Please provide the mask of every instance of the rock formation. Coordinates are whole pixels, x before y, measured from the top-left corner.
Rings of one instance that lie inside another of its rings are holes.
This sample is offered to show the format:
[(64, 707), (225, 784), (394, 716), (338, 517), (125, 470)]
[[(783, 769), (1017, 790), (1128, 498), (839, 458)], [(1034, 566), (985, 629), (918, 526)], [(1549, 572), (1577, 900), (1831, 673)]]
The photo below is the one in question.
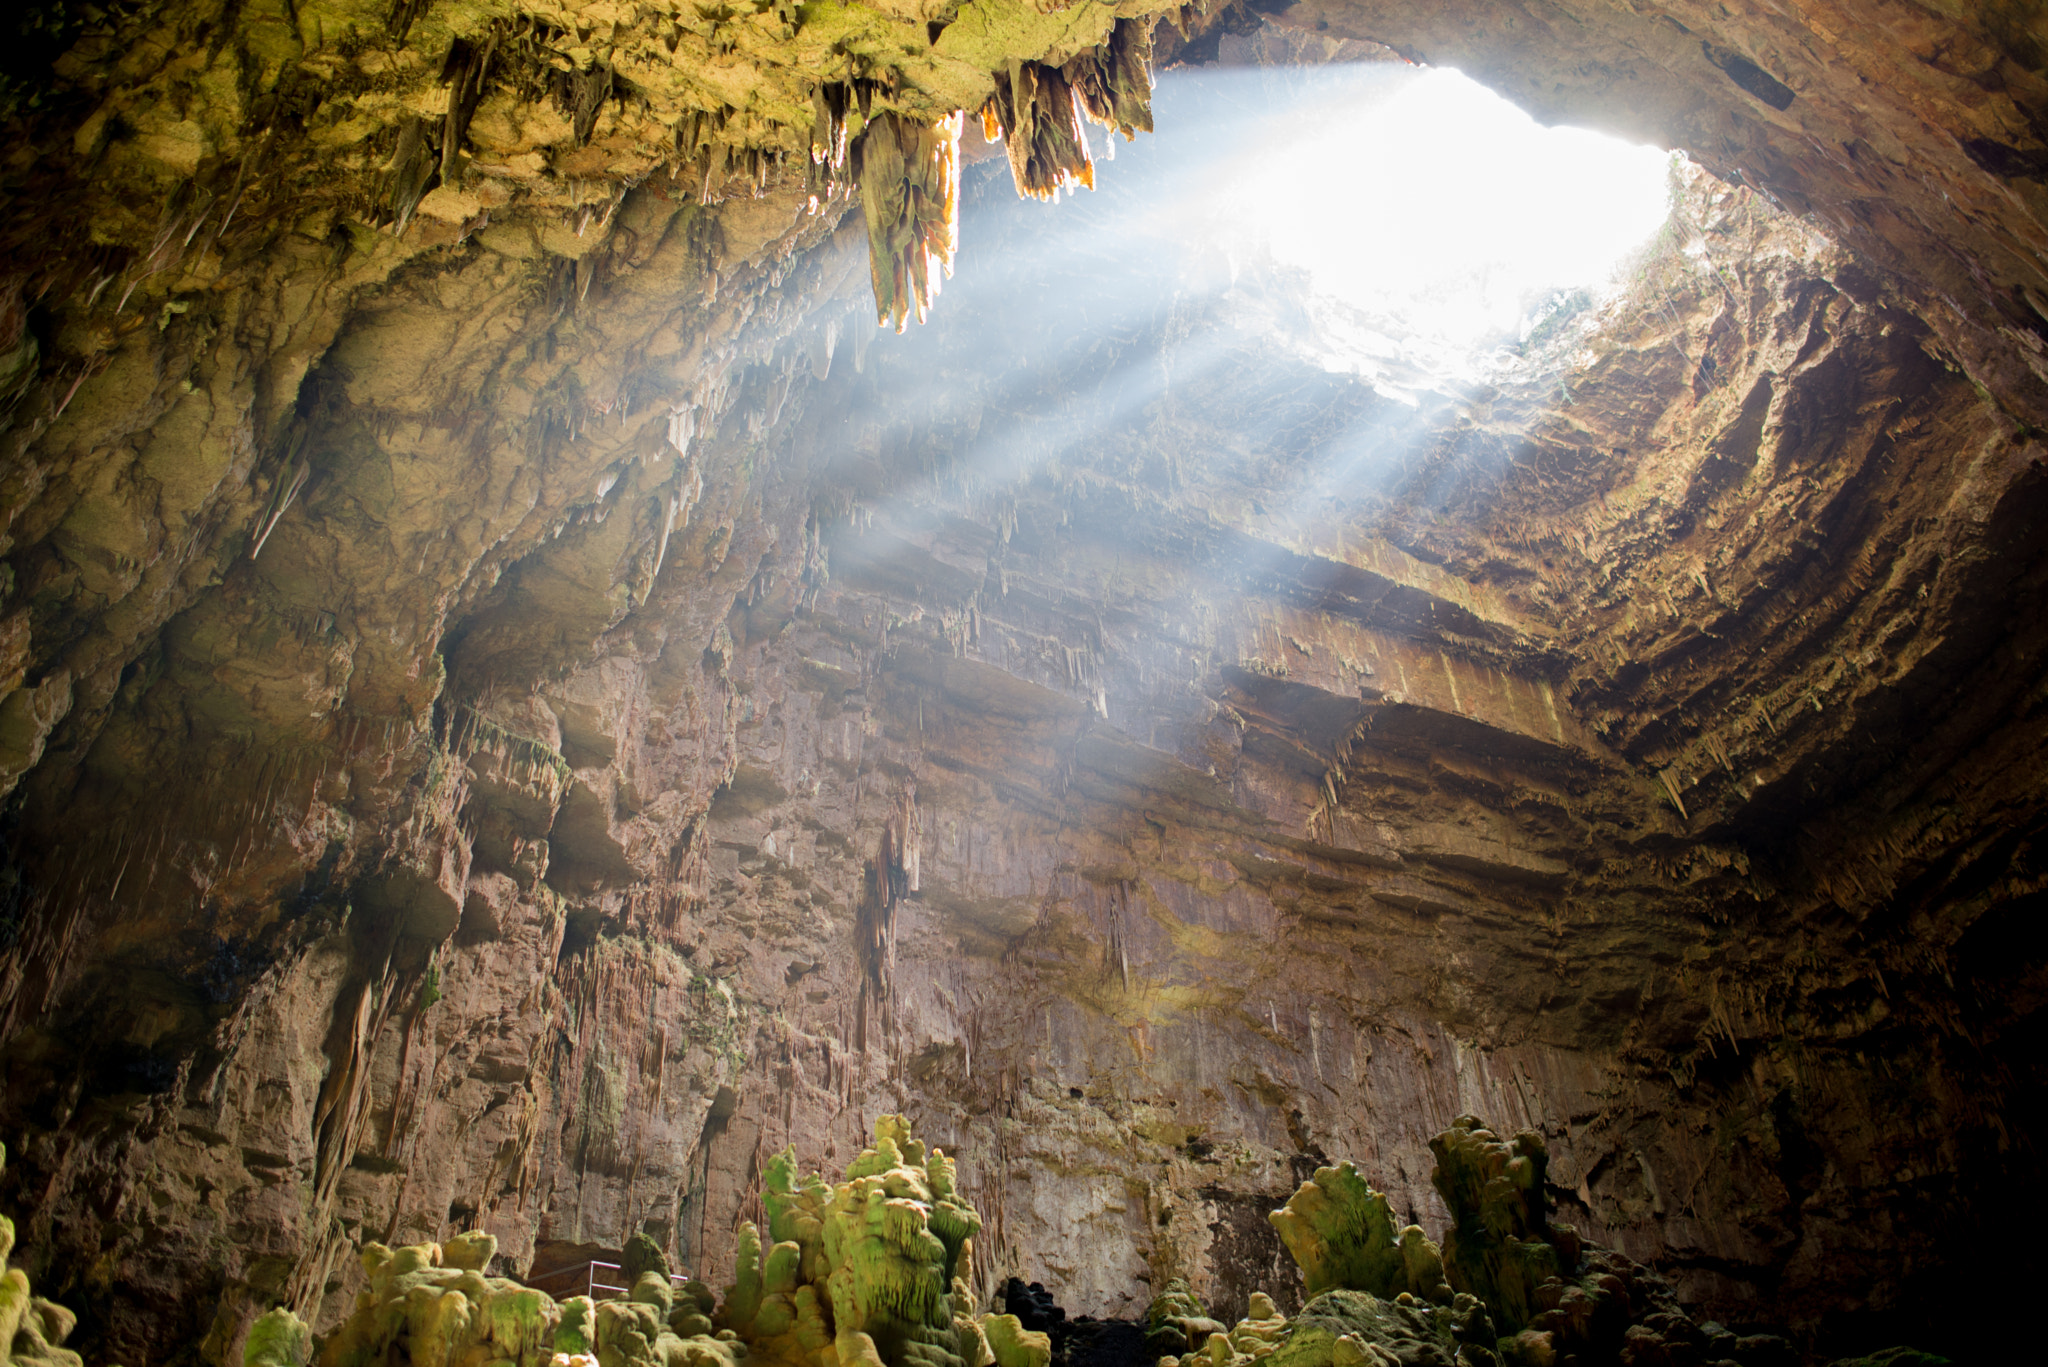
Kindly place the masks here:
[[(1235, 1331), (1210, 1333), (1202, 1351), (1160, 1361), (1185, 1367), (1245, 1367), (1270, 1360), (1270, 1367), (1490, 1367), (1498, 1363), (1711, 1363), (1750, 1367), (1796, 1361), (1792, 1346), (1779, 1336), (1736, 1336), (1717, 1323), (1697, 1323), (1683, 1311), (1664, 1279), (1622, 1255), (1581, 1241), (1573, 1229), (1549, 1222), (1543, 1140), (1531, 1132), (1502, 1141), (1474, 1116), (1463, 1116), (1431, 1142), (1438, 1161), (1433, 1181), (1452, 1214), (1443, 1256), (1417, 1226), (1395, 1235), (1385, 1215), (1387, 1198), (1364, 1183), (1350, 1163), (1320, 1170), (1273, 1217), (1299, 1263), (1311, 1297), (1297, 1316), (1285, 1317), (1262, 1292)], [(1147, 1320), (1179, 1322), (1190, 1299), (1184, 1289), (1171, 1289), (1153, 1303)], [(1946, 1362), (1916, 1349), (1894, 1348), (1860, 1361)], [(1398, 1288), (1420, 1266), (1427, 1295)]]
[[(1608, 1270), (1543, 1211), (1664, 1276), (1696, 1324), (1782, 1328), (1823, 1355), (1911, 1339), (1963, 1355), (1997, 1327), (1942, 1307), (2004, 1301), (2039, 1278), (2029, 1248), (1986, 1265), (1965, 1255), (2035, 1183), (2024, 1136), (2041, 1087), (2044, 581), (2046, 56), (2024, 4), (1305, 0), (1292, 4), (620, 5), (604, 0), (36, 0), (0, 22), (0, 712), (0, 1111), (21, 1266), (81, 1317), (71, 1342), (96, 1362), (284, 1362), (358, 1313), (459, 1281), (473, 1335), (497, 1279), (653, 1243), (673, 1267), (723, 1285), (779, 1150), (792, 1220), (882, 1115), (907, 1114), (948, 1156), (985, 1276), (1038, 1282), (1079, 1314), (1130, 1316), (1179, 1278), (1182, 1322), (1250, 1357), (1273, 1316), (1395, 1266), (1331, 1253), (1351, 1230), (1385, 1231), (1415, 1299), (1382, 1325), (1451, 1352), (1402, 1230), (1443, 1230), (1447, 1279), (1487, 1287), (1500, 1334), (1605, 1334)], [(1065, 255), (1143, 164), (1098, 162), (1092, 138), (1174, 128), (1146, 74), (1262, 56), (1453, 62), (1549, 118), (1603, 124), (1691, 152), (1669, 229), (1619, 296), (1564, 318), (1487, 383), (1327, 370), (1301, 281), (1134, 227)], [(944, 1256), (879, 1215), (868, 1290), (921, 1267), (877, 1340), (943, 1349)], [(756, 1337), (800, 1334), (836, 1302), (765, 1208)], [(608, 1313), (622, 1343), (727, 1342), (693, 1295)], [(1337, 1169), (1279, 1230), (1266, 1213), (1344, 1153), (1386, 1188), (1374, 1206)], [(1458, 1140), (1434, 1189), (1429, 1139), (1472, 1112), (1516, 1138)], [(450, 1267), (446, 1249), (487, 1234), (494, 1265)]]
[[(970, 1239), (981, 1226), (973, 1210), (958, 1201), (950, 1159), (914, 1140), (900, 1115), (877, 1120), (874, 1146), (857, 1157), (836, 1189), (816, 1177), (794, 1184), (794, 1158), (786, 1152), (770, 1167), (764, 1198), (776, 1240), (764, 1257), (754, 1225), (742, 1226), (736, 1280), (719, 1306), (700, 1282), (688, 1282), (679, 1295), (660, 1251), (638, 1235), (621, 1267), (631, 1290), (617, 1300), (575, 1296), (562, 1301), (513, 1280), (484, 1275), (498, 1248), (492, 1235), (474, 1233), (398, 1250), (372, 1244), (361, 1258), (368, 1282), (352, 1313), (318, 1349), (320, 1367), (403, 1361), (419, 1367), (468, 1367), (495, 1362), (558, 1367), (732, 1367), (744, 1361), (806, 1367), (1046, 1367), (1051, 1354), (1047, 1335), (1023, 1329), (1012, 1314), (975, 1314), (967, 1288)], [(308, 1367), (311, 1342), (307, 1327), (287, 1308), (277, 1308), (256, 1321), (244, 1349), (245, 1367)]]
[(830, 1188), (819, 1177), (798, 1180), (794, 1150), (784, 1150), (769, 1166), (763, 1199), (773, 1243), (764, 1255), (754, 1225), (741, 1226), (736, 1278), (722, 1309), (723, 1320), (758, 1350), (778, 1360), (822, 1366), (877, 1360), (891, 1367), (985, 1367), (990, 1352), (1002, 1367), (1043, 1367), (1050, 1350), (1044, 1334), (1026, 1334), (1013, 1316), (997, 1315), (985, 1325), (975, 1323), (968, 1292), (971, 1239), (981, 1228), (980, 1217), (959, 1195), (953, 1161), (910, 1136), (909, 1124), (899, 1115), (877, 1119), (873, 1144), (847, 1166), (845, 1182)]
[[(82, 1367), (81, 1355), (62, 1346), (76, 1326), (76, 1315), (61, 1305), (32, 1294), (29, 1280), (23, 1269), (7, 1266), (15, 1245), (15, 1226), (10, 1218), (0, 1214), (0, 1358), (29, 1367)], [(5, 1169), (5, 1148), (0, 1145), (0, 1171)]]
[[(1320, 1169), (1270, 1218), (1302, 1274), (1305, 1292), (1311, 1298), (1330, 1288), (1366, 1291), (1384, 1300), (1405, 1293), (1435, 1304), (1450, 1300), (1441, 1254), (1417, 1224), (1397, 1229), (1386, 1195), (1371, 1188), (1349, 1162)], [(1446, 1202), (1454, 1211), (1466, 1208), (1446, 1195)]]
[(352, 1367), (397, 1361), (446, 1367), (502, 1361), (524, 1367), (597, 1363), (607, 1367), (729, 1367), (746, 1360), (746, 1349), (728, 1333), (714, 1335), (694, 1298), (677, 1297), (667, 1274), (656, 1271), (639, 1273), (625, 1298), (600, 1300), (580, 1295), (558, 1302), (545, 1293), (509, 1279), (484, 1275), (497, 1247), (491, 1235), (468, 1234), (446, 1242), (393, 1249), (371, 1244), (361, 1259), (369, 1286), (357, 1296), (356, 1308), (312, 1354), (309, 1330), (289, 1309), (277, 1308), (255, 1322), (244, 1349), (244, 1367)]

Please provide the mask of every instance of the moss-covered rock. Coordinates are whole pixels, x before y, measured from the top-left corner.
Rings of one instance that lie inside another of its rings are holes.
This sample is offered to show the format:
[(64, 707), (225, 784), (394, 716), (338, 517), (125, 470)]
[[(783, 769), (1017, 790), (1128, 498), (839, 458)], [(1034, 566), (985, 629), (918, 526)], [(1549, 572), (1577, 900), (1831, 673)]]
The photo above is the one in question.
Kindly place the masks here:
[(1548, 1157), (1542, 1136), (1526, 1130), (1505, 1141), (1467, 1114), (1430, 1142), (1438, 1162), (1432, 1180), (1453, 1215), (1443, 1244), (1443, 1257), (1454, 1285), (1478, 1295), (1489, 1305), (1503, 1334), (1513, 1334), (1526, 1327), (1536, 1312), (1536, 1288), (1548, 1279), (1567, 1277), (1577, 1269), (1577, 1238), (1566, 1229), (1550, 1230), (1544, 1186)]
[[(318, 1367), (365, 1367), (403, 1361), (421, 1367), (735, 1367), (747, 1356), (744, 1344), (712, 1335), (709, 1320), (699, 1316), (703, 1333), (676, 1333), (674, 1300), (698, 1307), (688, 1290), (678, 1299), (665, 1272), (643, 1272), (627, 1299), (598, 1302), (584, 1295), (561, 1302), (521, 1283), (481, 1272), (495, 1254), (495, 1240), (486, 1235), (463, 1235), (443, 1245), (425, 1244), (395, 1250), (373, 1243), (360, 1255), (370, 1286), (359, 1295), (356, 1310), (321, 1347)], [(303, 1367), (303, 1362), (276, 1356), (271, 1343), (289, 1347), (289, 1327), (278, 1310), (257, 1323), (268, 1325), (261, 1362), (249, 1357), (246, 1367)], [(258, 1337), (252, 1331), (250, 1353), (258, 1350)]]
[(1046, 1332), (1026, 1330), (1016, 1316), (1005, 1314), (990, 1314), (979, 1322), (996, 1367), (1048, 1367), (1052, 1353), (1050, 1336)]
[(1269, 1356), (1268, 1367), (1360, 1367), (1364, 1364), (1410, 1367), (1457, 1367), (1461, 1346), (1452, 1335), (1450, 1309), (1428, 1305), (1409, 1295), (1387, 1300), (1368, 1293), (1339, 1289), (1317, 1296), (1290, 1322), (1286, 1341)]
[(312, 1358), (313, 1340), (310, 1328), (290, 1310), (279, 1307), (258, 1318), (245, 1341), (243, 1356), (244, 1367), (306, 1367)]
[(1318, 1169), (1310, 1180), (1304, 1182), (1283, 1208), (1269, 1217), (1302, 1272), (1309, 1297), (1340, 1287), (1387, 1298), (1405, 1291), (1433, 1304), (1448, 1304), (1452, 1293), (1445, 1279), (1441, 1254), (1419, 1226), (1397, 1227), (1385, 1195), (1369, 1186), (1349, 1161)]
[(1157, 1354), (1176, 1357), (1204, 1347), (1212, 1335), (1226, 1333), (1226, 1327), (1209, 1316), (1204, 1306), (1184, 1278), (1172, 1278), (1164, 1289), (1148, 1306), (1145, 1319), (1147, 1348)]
[(826, 1367), (847, 1367), (872, 1357), (883, 1367), (984, 1367), (992, 1361), (1032, 1367), (1034, 1351), (1051, 1358), (1047, 1336), (987, 1326), (987, 1318), (971, 1316), (962, 1279), (971, 1266), (971, 1239), (980, 1229), (979, 1215), (959, 1196), (953, 1160), (913, 1138), (903, 1117), (887, 1115), (875, 1121), (875, 1142), (848, 1165), (845, 1181), (831, 1186), (821, 1176), (800, 1174), (791, 1150), (769, 1163), (763, 1196), (771, 1241), (764, 1250), (759, 1232), (751, 1223), (739, 1232), (734, 1281), (727, 1292), (720, 1320), (764, 1358)]
[(1228, 1332), (1211, 1332), (1200, 1348), (1179, 1358), (1175, 1367), (1391, 1367), (1398, 1363), (1411, 1367), (1497, 1367), (1492, 1326), (1483, 1305), (1472, 1295), (1458, 1294), (1446, 1305), (1432, 1305), (1404, 1291), (1386, 1299), (1361, 1291), (1338, 1289), (1318, 1295), (1292, 1320), (1282, 1315), (1267, 1294), (1253, 1293), (1246, 1317)]
[(671, 1274), (665, 1254), (655, 1241), (643, 1233), (636, 1233), (627, 1242), (623, 1252), (621, 1268), (625, 1284), (634, 1286), (642, 1276), (649, 1273), (659, 1274), (665, 1281)]

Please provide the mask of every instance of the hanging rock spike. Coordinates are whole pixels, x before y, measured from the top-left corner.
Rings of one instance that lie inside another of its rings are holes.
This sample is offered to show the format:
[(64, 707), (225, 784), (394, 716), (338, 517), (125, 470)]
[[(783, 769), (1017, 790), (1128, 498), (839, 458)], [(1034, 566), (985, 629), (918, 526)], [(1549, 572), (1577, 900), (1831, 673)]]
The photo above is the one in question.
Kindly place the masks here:
[(893, 113), (881, 113), (868, 124), (856, 145), (857, 175), (869, 241), (871, 271), (879, 323), (903, 330), (910, 315), (923, 323), (939, 290), (941, 275), (950, 276), (958, 241), (960, 169), (959, 144), (963, 115), (957, 111), (930, 124)]

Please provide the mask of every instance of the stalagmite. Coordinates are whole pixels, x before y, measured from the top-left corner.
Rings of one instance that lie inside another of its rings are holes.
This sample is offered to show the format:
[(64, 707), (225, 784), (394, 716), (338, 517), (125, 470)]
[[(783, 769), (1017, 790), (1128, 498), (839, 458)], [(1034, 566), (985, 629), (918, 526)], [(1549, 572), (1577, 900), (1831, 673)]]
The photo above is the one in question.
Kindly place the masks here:
[(875, 1123), (875, 1143), (849, 1164), (845, 1182), (830, 1187), (817, 1175), (799, 1175), (793, 1152), (786, 1151), (768, 1163), (763, 1198), (772, 1242), (765, 1253), (754, 1225), (741, 1228), (734, 1284), (728, 1290), (720, 1318), (763, 1358), (804, 1367), (841, 1367), (871, 1360), (892, 1367), (1046, 1367), (1050, 1351), (1047, 1335), (1024, 1330), (1012, 1316), (971, 1313), (972, 1237), (981, 1230), (981, 1218), (959, 1194), (953, 1160), (910, 1136), (909, 1124), (900, 1116), (882, 1116)]
[[(26, 1272), (7, 1265), (15, 1246), (15, 1226), (10, 1218), (0, 1214), (0, 1367), (10, 1362), (30, 1367), (83, 1367), (80, 1355), (61, 1346), (77, 1324), (77, 1316), (65, 1307), (32, 1294)], [(0, 1145), (0, 1170), (5, 1170), (6, 1148)]]
[(1318, 1168), (1312, 1179), (1303, 1183), (1284, 1208), (1268, 1216), (1303, 1275), (1308, 1296), (1335, 1288), (1365, 1291), (1385, 1298), (1406, 1292), (1433, 1303), (1448, 1303), (1451, 1293), (1444, 1281), (1441, 1256), (1418, 1225), (1397, 1229), (1385, 1195), (1372, 1189), (1348, 1161), (1333, 1167)]
[[(407, 1362), (416, 1367), (449, 1367), (474, 1362), (495, 1362), (522, 1367), (568, 1367), (588, 1360), (616, 1367), (734, 1367), (746, 1358), (746, 1347), (729, 1333), (714, 1333), (687, 1287), (680, 1301), (660, 1267), (638, 1276), (625, 1299), (595, 1301), (584, 1295), (558, 1302), (544, 1292), (484, 1272), (496, 1251), (495, 1237), (474, 1231), (446, 1241), (394, 1249), (372, 1243), (360, 1255), (370, 1286), (358, 1296), (356, 1311), (319, 1347), (318, 1367), (365, 1367), (374, 1363)], [(305, 1367), (288, 1312), (279, 1310), (261, 1320), (246, 1352), (247, 1367)]]

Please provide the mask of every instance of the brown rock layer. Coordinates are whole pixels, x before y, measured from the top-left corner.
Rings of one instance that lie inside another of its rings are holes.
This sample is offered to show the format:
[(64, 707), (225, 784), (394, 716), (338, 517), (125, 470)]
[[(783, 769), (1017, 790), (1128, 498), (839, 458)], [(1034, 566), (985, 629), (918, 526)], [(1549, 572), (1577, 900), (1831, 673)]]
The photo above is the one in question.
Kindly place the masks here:
[[(1440, 1223), (1425, 1141), (1465, 1111), (1548, 1136), (1553, 1195), (1593, 1236), (1664, 1268), (1704, 1314), (1786, 1323), (1830, 1346), (1890, 1327), (1967, 1334), (1937, 1308), (1969, 1270), (1953, 1238), (2009, 1218), (2038, 1071), (2041, 481), (2029, 127), (2039, 64), (2022, 14), (1887, 6), (1874, 22), (1762, 7), (1296, 5), (1282, 21), (1464, 63), (1549, 115), (1605, 119), (1688, 146), (1839, 232), (1838, 248), (1745, 189), (1699, 185), (1640, 279), (1563, 368), (1406, 407), (1306, 361), (1294, 281), (1134, 250), (1151, 303), (1104, 302), (1091, 270), (1027, 250), (1047, 220), (987, 213), (928, 329), (871, 345), (862, 232), (806, 159), (819, 75), (865, 82), (868, 107), (927, 116), (979, 104), (1001, 57), (1061, 61), (1111, 30), (1109, 7), (887, 15), (843, 52), (775, 60), (793, 15), (605, 18), (456, 4), (358, 13), (301, 5), (115, 7), (76, 33), (43, 104), (15, 104), (0, 372), (9, 389), (0, 769), (14, 786), (0, 984), (11, 1188), (35, 1193), (16, 1258), (80, 1319), (89, 1358), (226, 1360), (256, 1314), (281, 1300), (326, 1327), (353, 1301), (356, 1246), (490, 1230), (508, 1267), (644, 1232), (715, 1272), (771, 1151), (842, 1161), (888, 1111), (957, 1155), (993, 1259), (1094, 1313), (1126, 1312), (1181, 1275), (1227, 1320), (1293, 1275), (1265, 1216), (1318, 1164), (1351, 1157), (1405, 1214)], [(1201, 47), (1252, 19), (1181, 16)], [(871, 863), (905, 883), (860, 916)], [(1002, 169), (983, 168), (967, 197), (1010, 194)]]

